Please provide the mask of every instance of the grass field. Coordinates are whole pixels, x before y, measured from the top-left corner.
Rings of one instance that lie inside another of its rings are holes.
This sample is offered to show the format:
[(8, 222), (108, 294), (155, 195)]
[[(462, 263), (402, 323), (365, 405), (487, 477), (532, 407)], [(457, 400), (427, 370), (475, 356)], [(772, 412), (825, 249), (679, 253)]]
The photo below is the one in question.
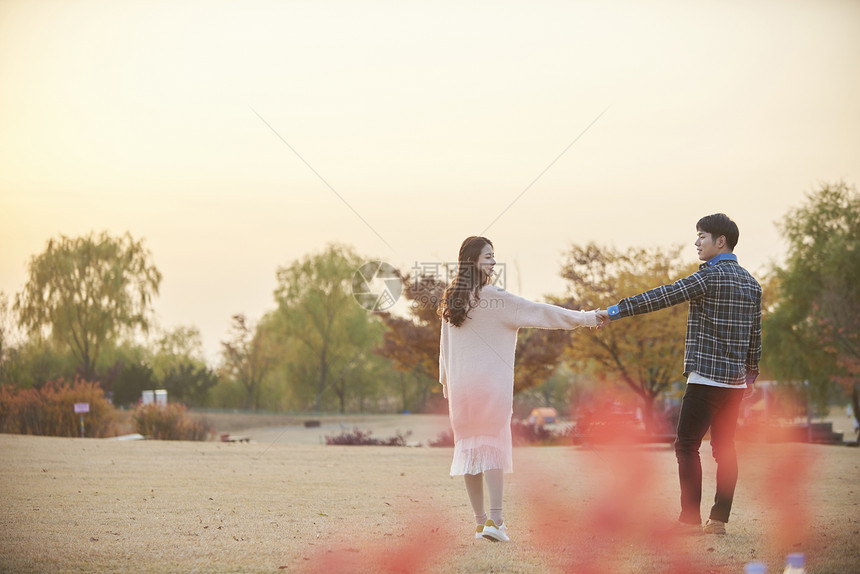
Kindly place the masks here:
[[(505, 516), (514, 542), (502, 545), (474, 539), (471, 512), (461, 480), (448, 477), (451, 449), (379, 447), (340, 447), (269, 440), (249, 443), (126, 441), (0, 435), (0, 500), (0, 572), (498, 572), (662, 572), (741, 573), (746, 562), (759, 559), (778, 573), (787, 552), (806, 552), (809, 573), (860, 573), (860, 495), (858, 489), (860, 449), (838, 446), (748, 443), (740, 444), (741, 474), (728, 535), (674, 539), (656, 534), (676, 518), (678, 489), (675, 460), (669, 446), (646, 446), (633, 448), (533, 447), (515, 449), (515, 473), (507, 476)], [(707, 444), (702, 450), (705, 473), (705, 504), (713, 491), (713, 464)], [(403, 418), (392, 417), (378, 428), (402, 428)], [(261, 432), (221, 422), (217, 430)]]

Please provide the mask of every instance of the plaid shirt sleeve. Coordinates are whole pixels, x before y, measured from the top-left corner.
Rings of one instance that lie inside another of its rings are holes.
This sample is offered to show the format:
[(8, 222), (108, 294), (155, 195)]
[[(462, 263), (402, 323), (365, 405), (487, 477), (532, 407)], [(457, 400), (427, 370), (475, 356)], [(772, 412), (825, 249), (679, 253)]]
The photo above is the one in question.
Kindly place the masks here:
[(655, 311), (682, 303), (701, 296), (705, 295), (707, 288), (707, 282), (703, 272), (699, 271), (670, 285), (663, 285), (635, 296), (622, 299), (618, 304), (619, 318), (647, 313)]
[(749, 273), (735, 262), (725, 261), (709, 267), (704, 263), (697, 272), (670, 285), (665, 285), (619, 301), (614, 319), (647, 313), (688, 301), (690, 305), (686, 331), (684, 375), (694, 371), (705, 377), (729, 385), (740, 385), (753, 382), (758, 374), (758, 365), (761, 355), (761, 287)]

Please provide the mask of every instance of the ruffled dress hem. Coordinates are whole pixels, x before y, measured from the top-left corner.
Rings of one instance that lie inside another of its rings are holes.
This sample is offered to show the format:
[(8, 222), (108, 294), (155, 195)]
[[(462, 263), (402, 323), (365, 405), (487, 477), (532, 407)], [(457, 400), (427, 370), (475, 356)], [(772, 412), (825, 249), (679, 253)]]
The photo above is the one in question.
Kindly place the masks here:
[(450, 471), (450, 476), (456, 476), (468, 474), (472, 475), (481, 473), (488, 470), (501, 469), (506, 473), (513, 473), (513, 468), (510, 444), (510, 438), (505, 439), (498, 437), (477, 436), (462, 439), (455, 442), (453, 459)]

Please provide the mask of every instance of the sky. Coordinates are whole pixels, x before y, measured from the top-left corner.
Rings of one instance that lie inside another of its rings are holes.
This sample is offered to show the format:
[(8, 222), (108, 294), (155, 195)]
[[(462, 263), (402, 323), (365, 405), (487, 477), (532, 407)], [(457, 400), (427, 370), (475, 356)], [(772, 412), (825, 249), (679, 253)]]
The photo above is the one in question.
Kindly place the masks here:
[(569, 246), (591, 242), (619, 248), (685, 245), (690, 262), (695, 262), (695, 222), (703, 215), (724, 211), (740, 225), (739, 261), (758, 276), (782, 260), (787, 246), (775, 224), (824, 182), (860, 183), (860, 2), (852, 0), (650, 1), (276, 1), (0, 0), (0, 290), (12, 299), (26, 284), (28, 263), (52, 238), (103, 231), (143, 239), (164, 279), (154, 306), (160, 327), (195, 326), (201, 331), (206, 356), (214, 364), (234, 313), (256, 320), (275, 307), (276, 270), (336, 242), (352, 246), (364, 259), (385, 261), (406, 271), (419, 264), (454, 262), (462, 239), (479, 233), (492, 239), (510, 291), (534, 299), (566, 291), (558, 271)]

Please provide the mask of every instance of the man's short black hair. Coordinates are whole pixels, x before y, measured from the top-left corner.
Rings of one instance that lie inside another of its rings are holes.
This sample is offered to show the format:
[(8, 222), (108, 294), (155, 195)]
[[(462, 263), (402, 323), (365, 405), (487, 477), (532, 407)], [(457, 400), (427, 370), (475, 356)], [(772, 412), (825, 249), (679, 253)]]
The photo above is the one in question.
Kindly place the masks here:
[(739, 236), (739, 230), (737, 225), (726, 215), (722, 213), (718, 213), (703, 217), (698, 221), (696, 226), (697, 230), (711, 234), (712, 238), (715, 240), (721, 236), (725, 236), (728, 247), (732, 252), (736, 246)]

